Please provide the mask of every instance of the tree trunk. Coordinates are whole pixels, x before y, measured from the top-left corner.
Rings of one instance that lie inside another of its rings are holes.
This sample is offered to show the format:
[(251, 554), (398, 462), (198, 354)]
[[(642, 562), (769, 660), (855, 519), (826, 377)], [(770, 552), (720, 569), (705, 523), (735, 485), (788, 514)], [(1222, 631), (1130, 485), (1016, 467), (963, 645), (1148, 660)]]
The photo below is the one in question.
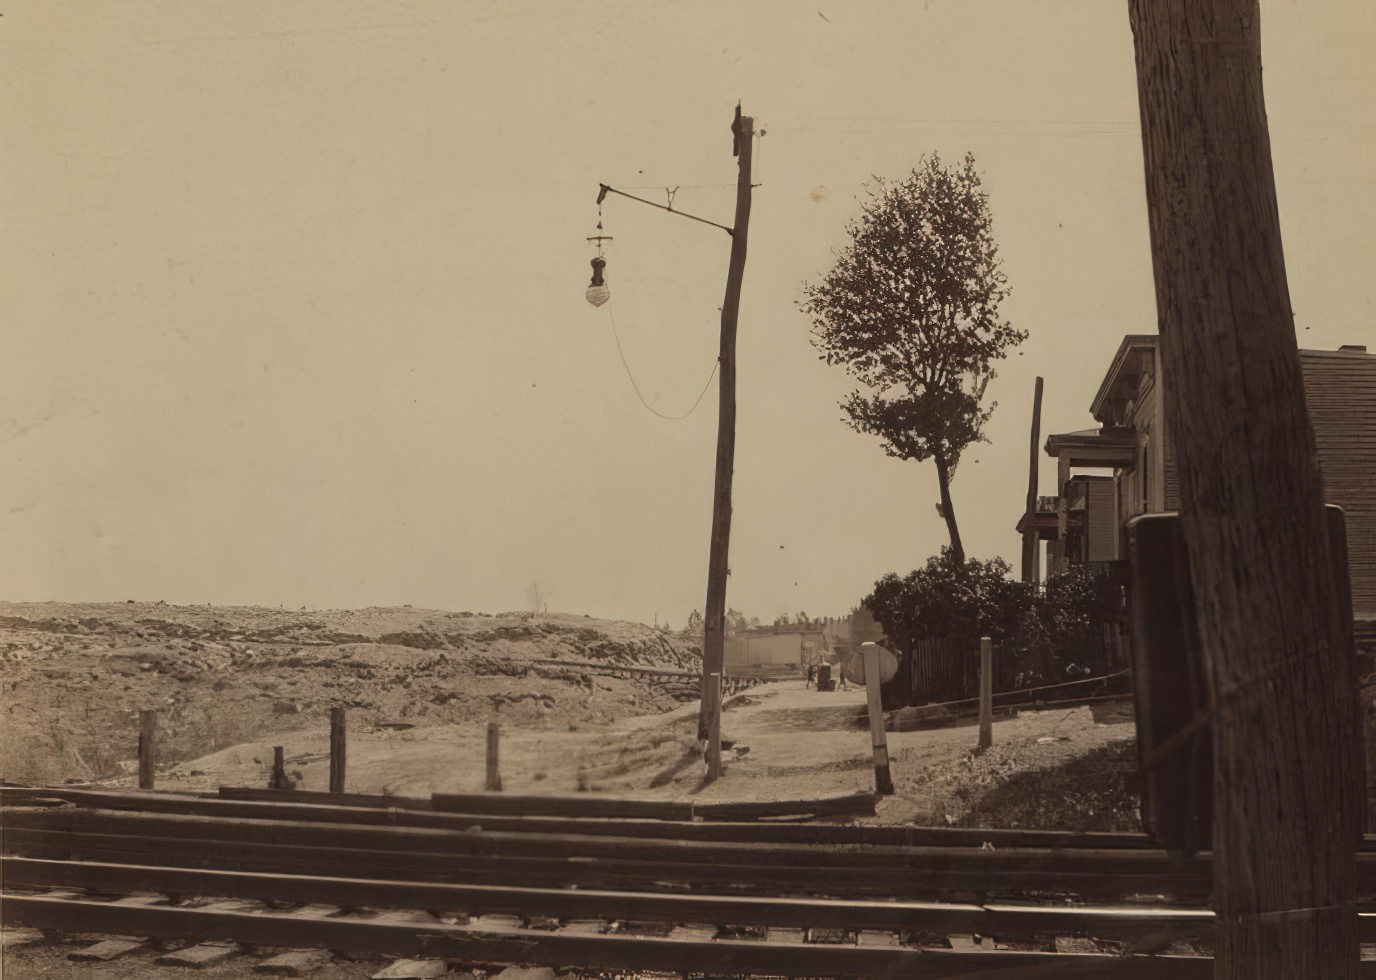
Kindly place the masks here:
[(1165, 420), (1176, 445), (1181, 491), (1181, 511), (1213, 717), (1215, 772), (1216, 977), (1356, 977), (1358, 963), (1355, 852), (1361, 829), (1362, 742), (1358, 732), (1354, 653), (1344, 634), (1322, 509), (1322, 487), (1305, 400), (1285, 273), (1262, 88), (1258, 0), (1130, 0), (1160, 332)]
[(964, 565), (965, 556), (954, 512), (950, 491), (951, 468), (944, 455), (939, 454), (933, 457), (937, 469), (939, 484), (941, 509), (949, 534), (951, 552), (958, 563)]

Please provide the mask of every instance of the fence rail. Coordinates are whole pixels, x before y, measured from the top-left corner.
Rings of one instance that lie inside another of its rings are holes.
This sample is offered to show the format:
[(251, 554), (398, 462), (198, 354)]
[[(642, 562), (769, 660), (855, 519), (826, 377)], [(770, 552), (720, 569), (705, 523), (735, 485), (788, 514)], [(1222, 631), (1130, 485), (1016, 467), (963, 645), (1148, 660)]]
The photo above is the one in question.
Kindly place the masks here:
[[(1037, 701), (1021, 692), (1072, 683), (1096, 690), (1103, 678), (1112, 677), (1116, 681), (1103, 693), (1122, 694), (1131, 692), (1129, 637), (1118, 625), (1102, 624), (1092, 629), (1071, 635), (1061, 642), (1048, 677), (1030, 666), (1030, 658), (995, 643), (993, 685), (995, 706)], [(979, 695), (979, 637), (927, 637), (913, 641), (900, 657), (898, 672), (884, 687), (884, 710), (893, 710), (905, 707), (976, 701)]]

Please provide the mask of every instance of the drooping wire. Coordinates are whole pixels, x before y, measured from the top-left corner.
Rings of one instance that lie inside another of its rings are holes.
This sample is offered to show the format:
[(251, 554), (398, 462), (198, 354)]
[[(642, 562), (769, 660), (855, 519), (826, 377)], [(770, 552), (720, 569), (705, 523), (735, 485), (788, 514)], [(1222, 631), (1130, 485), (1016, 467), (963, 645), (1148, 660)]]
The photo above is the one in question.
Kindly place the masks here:
[(608, 303), (608, 315), (619, 356), (631, 385), (642, 405), (654, 415), (667, 420), (683, 420), (692, 414), (701, 402), (717, 373), (719, 362), (714, 360), (713, 367), (705, 384), (691, 407), (683, 415), (668, 415), (651, 406), (644, 396), (635, 379), (625, 355), (616, 326), (614, 314)]

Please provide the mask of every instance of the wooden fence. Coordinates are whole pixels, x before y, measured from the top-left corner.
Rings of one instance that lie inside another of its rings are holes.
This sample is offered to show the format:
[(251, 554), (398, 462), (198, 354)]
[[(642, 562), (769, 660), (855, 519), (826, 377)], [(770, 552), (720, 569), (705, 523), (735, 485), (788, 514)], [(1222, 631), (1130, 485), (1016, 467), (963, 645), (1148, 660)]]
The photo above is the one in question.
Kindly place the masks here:
[[(1123, 674), (1130, 666), (1129, 635), (1118, 625), (1102, 624), (1066, 639), (1045, 668), (1039, 670), (1032, 666), (1034, 660), (995, 642), (993, 660), (995, 698), (1031, 688)], [(883, 688), (883, 705), (886, 712), (904, 707), (963, 701), (979, 697), (979, 637), (939, 637), (914, 640), (902, 655), (897, 673)]]

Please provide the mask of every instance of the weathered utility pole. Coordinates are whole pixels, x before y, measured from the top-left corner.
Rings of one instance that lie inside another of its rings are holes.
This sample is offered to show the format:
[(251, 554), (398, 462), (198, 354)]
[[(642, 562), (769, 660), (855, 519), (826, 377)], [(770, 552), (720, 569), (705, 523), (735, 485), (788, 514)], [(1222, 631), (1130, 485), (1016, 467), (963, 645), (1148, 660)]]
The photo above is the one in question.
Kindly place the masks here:
[(1034, 524), (1037, 511), (1039, 464), (1039, 446), (1040, 418), (1043, 388), (1043, 377), (1036, 377), (1030, 444), (1030, 468), (1024, 527), (1021, 578), (1022, 582), (1037, 582), (1040, 578), (1037, 561), (1039, 541), (1039, 531)]
[(731, 499), (735, 436), (736, 331), (744, 269), (751, 198), (751, 168), (753, 137), (753, 118), (741, 115), (739, 105), (732, 127), (739, 168), (736, 205), (726, 289), (721, 315), (719, 366), (719, 418), (707, 593), (704, 618), (704, 643), (698, 740), (705, 743), (708, 780), (720, 776), (721, 683), (724, 665), (724, 645), (729, 536), (732, 512)]
[(1215, 976), (1356, 978), (1358, 966), (1355, 852), (1361, 829), (1363, 771), (1354, 657), (1341, 616), (1322, 503), (1322, 485), (1304, 393), (1283, 256), (1262, 84), (1258, 0), (1130, 0), (1166, 402), (1164, 419), (1178, 458), (1181, 514), (1214, 732), (1214, 812)]

